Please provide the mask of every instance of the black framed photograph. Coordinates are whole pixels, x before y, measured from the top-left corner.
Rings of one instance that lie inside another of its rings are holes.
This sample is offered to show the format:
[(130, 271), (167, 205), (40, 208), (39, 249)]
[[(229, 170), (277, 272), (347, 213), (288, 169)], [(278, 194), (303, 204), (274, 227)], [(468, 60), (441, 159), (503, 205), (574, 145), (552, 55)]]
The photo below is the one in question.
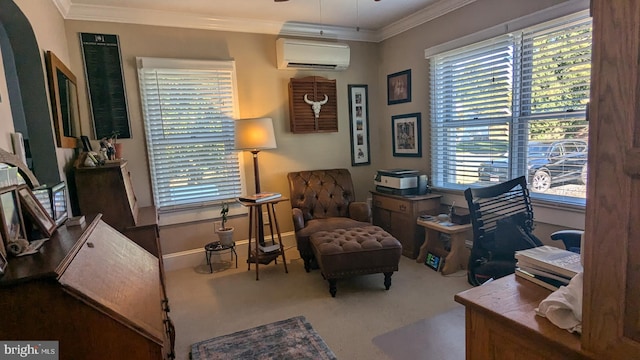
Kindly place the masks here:
[(393, 155), (399, 157), (422, 157), (421, 136), (421, 113), (411, 113), (400, 115), (392, 116)]
[(7, 244), (18, 239), (26, 239), (24, 224), (18, 199), (16, 194), (15, 187), (10, 187), (0, 190), (0, 213), (1, 217), (0, 226), (0, 230), (2, 234), (3, 243), (0, 247), (0, 253), (6, 257), (7, 254), (6, 249)]
[(350, 130), (351, 140), (351, 159), (352, 166), (365, 165), (370, 164), (369, 132), (368, 109), (368, 85), (348, 85), (349, 103)]
[(52, 217), (49, 215), (30, 189), (26, 186), (22, 186), (17, 189), (21, 204), (39, 229), (46, 237), (50, 237), (56, 229), (56, 224)]
[(407, 102), (411, 102), (411, 70), (409, 69), (403, 71), (391, 74), (387, 76), (388, 100), (388, 105), (403, 103)]

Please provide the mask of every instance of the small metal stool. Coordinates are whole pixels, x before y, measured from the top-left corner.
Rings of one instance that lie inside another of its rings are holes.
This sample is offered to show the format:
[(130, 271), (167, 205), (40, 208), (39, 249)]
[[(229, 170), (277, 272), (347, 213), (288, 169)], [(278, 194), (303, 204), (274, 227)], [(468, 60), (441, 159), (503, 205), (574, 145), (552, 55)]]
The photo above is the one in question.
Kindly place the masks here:
[(213, 252), (218, 252), (226, 250), (230, 250), (231, 260), (233, 261), (235, 255), (235, 262), (236, 268), (238, 267), (237, 258), (237, 254), (235, 250), (235, 243), (230, 246), (223, 245), (218, 241), (209, 243), (204, 246), (207, 265), (209, 265), (210, 273), (213, 273), (211, 258)]

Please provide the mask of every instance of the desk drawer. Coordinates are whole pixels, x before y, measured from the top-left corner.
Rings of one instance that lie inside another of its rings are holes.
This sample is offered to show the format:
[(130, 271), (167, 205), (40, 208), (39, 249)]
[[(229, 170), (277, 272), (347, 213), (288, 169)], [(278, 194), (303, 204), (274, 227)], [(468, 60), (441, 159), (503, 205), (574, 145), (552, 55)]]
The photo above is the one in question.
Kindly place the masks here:
[(372, 200), (375, 207), (377, 207), (395, 212), (406, 213), (412, 213), (412, 205), (410, 201), (378, 196), (374, 195)]

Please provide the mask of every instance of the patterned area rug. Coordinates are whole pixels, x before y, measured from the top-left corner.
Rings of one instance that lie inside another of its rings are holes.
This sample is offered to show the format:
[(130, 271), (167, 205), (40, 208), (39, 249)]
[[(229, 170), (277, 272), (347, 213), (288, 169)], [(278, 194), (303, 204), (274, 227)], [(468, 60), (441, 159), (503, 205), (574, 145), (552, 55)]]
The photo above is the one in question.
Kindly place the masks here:
[(191, 359), (196, 360), (233, 359), (310, 359), (317, 360), (326, 359), (333, 360), (338, 359), (303, 316), (292, 318), (272, 323), (214, 338), (196, 343), (191, 346)]

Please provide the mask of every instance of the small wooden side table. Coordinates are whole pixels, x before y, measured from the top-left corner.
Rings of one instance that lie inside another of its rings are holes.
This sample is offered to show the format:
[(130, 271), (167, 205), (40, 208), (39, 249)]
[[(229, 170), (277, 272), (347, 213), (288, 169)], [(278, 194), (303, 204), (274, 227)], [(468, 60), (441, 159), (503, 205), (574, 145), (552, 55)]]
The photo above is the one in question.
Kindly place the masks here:
[[(284, 265), (285, 273), (288, 273), (284, 249), (274, 207), (276, 203), (289, 200), (284, 197), (260, 202), (249, 202), (237, 200), (243, 205), (249, 208), (249, 233), (248, 256), (247, 260), (249, 272), (251, 263), (256, 263), (256, 280), (259, 280), (259, 264), (265, 265), (270, 263), (275, 260), (277, 265), (277, 258), (281, 255)], [(259, 229), (264, 226), (262, 219), (262, 205), (266, 208), (269, 221), (269, 226), (271, 234), (271, 243), (275, 245), (274, 230), (274, 224), (279, 246), (278, 250), (265, 253), (261, 252), (259, 248), (260, 241), (259, 236), (260, 232)]]
[[(444, 276), (455, 272), (461, 269), (466, 269), (470, 253), (465, 244), (465, 239), (472, 230), (472, 224), (445, 226), (436, 221), (426, 220), (418, 218), (417, 223), (419, 225), (425, 227), (425, 240), (420, 249), (416, 262), (424, 263), (428, 250), (438, 255), (445, 257), (444, 265), (441, 271)], [(440, 233), (449, 234), (451, 237), (451, 248), (448, 252), (440, 240)]]

